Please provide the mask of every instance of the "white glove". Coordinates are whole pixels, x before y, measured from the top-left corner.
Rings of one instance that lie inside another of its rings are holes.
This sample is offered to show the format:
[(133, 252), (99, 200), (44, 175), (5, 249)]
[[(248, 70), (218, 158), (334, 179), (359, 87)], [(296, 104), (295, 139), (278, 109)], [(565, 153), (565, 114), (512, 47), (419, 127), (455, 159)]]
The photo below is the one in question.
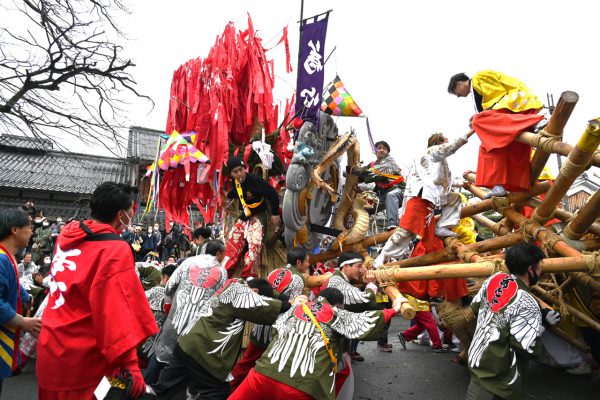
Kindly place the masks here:
[(375, 284), (371, 282), (366, 285), (366, 289), (371, 289), (375, 295), (376, 294), (378, 293), (378, 286)]
[(308, 302), (308, 297), (304, 295), (298, 295), (298, 296), (291, 300), (290, 301), (290, 302), (293, 306)]
[(561, 317), (560, 313), (554, 310), (550, 310), (546, 309), (543, 312), (543, 319), (545, 323), (548, 327), (552, 327), (556, 325), (560, 322), (561, 318)]
[(396, 315), (400, 313), (402, 304), (406, 301), (406, 299), (399, 297), (393, 301), (392, 308), (396, 311)]

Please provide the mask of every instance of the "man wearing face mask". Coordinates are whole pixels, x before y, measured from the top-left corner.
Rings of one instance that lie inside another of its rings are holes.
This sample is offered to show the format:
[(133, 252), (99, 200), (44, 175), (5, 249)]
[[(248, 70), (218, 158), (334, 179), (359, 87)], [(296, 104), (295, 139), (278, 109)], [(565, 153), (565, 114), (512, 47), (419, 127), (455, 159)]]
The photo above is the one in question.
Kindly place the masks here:
[(43, 315), (44, 328), (39, 338), (37, 370), (40, 400), (55, 399), (92, 399), (94, 390), (105, 376), (129, 377), (128, 398), (138, 398), (145, 390), (145, 384), (139, 368), (136, 346), (148, 337), (157, 333), (158, 329), (141, 284), (135, 272), (133, 258), (127, 243), (119, 235), (130, 224), (134, 214), (134, 203), (135, 189), (127, 185), (107, 181), (96, 188), (90, 200), (91, 220), (73, 221), (66, 226), (58, 237), (49, 280), (50, 293), (48, 303)]
[(49, 255), (52, 249), (52, 230), (49, 222), (46, 218), (42, 218), (41, 226), (34, 231), (35, 233), (33, 240), (34, 244), (33, 249), (33, 261), (38, 264), (43, 258), (44, 256)]
[(560, 316), (556, 311), (547, 309), (540, 311), (540, 307), (530, 292), (530, 288), (537, 283), (541, 273), (540, 261), (545, 258), (543, 252), (533, 244), (519, 243), (507, 249), (505, 260), (509, 273), (501, 272), (495, 274), (484, 282), (480, 290), (473, 300), (471, 307), (477, 318), (477, 324), (473, 339), (469, 349), (468, 366), (471, 373), (471, 382), (468, 389), (467, 400), (500, 399), (522, 399), (526, 397), (524, 391), (524, 381), (529, 359), (538, 356), (542, 342), (538, 339), (544, 330), (543, 325), (547, 327), (556, 325), (560, 320)]

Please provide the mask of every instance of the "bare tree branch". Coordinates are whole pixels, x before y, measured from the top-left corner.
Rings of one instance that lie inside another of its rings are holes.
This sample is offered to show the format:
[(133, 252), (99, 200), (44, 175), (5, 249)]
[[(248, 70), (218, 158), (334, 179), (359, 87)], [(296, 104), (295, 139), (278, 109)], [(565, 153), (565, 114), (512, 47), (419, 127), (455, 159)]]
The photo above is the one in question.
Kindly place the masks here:
[(130, 72), (135, 65), (131, 60), (121, 57), (123, 49), (119, 44), (112, 42), (111, 38), (125, 38), (114, 17), (128, 12), (121, 0), (11, 0), (12, 8), (3, 4), (3, 13), (11, 14), (15, 22), (0, 28), (0, 125), (25, 128), (35, 137), (50, 139), (59, 146), (55, 139), (69, 135), (87, 143), (101, 144), (115, 154), (120, 150), (124, 139), (119, 131), (125, 127), (127, 99), (140, 98), (153, 104), (152, 100), (135, 89), (136, 82)]

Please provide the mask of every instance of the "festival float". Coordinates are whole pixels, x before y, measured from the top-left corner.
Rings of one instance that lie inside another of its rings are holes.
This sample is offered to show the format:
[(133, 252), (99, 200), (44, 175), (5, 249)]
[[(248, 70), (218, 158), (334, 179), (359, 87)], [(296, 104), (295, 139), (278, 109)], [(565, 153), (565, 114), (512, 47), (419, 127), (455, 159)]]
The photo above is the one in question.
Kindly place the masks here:
[[(226, 209), (223, 195), (228, 184), (223, 164), (231, 154), (243, 157), (250, 169), (263, 177), (280, 192), (282, 208), (282, 228), (268, 227), (261, 262), (261, 276), (285, 264), (286, 249), (300, 245), (311, 252), (311, 264), (330, 261), (345, 251), (355, 251), (365, 256), (369, 266), (368, 248), (383, 245), (394, 231), (375, 232), (369, 210), (374, 207), (375, 195), (357, 190), (358, 177), (348, 171), (360, 166), (360, 144), (354, 132), (339, 134), (334, 117), (365, 117), (338, 77), (324, 86), (325, 36), (330, 11), (301, 21), (296, 97), (286, 100), (280, 109), (273, 97), (274, 79), (273, 66), (249, 16), (247, 29), (239, 31), (229, 22), (206, 57), (189, 60), (173, 73), (166, 133), (157, 146), (156, 160), (147, 173), (151, 183), (147, 209), (163, 208), (167, 219), (189, 225), (189, 206), (195, 204), (207, 222), (224, 223), (227, 238), (227, 223), (238, 210)], [(531, 190), (483, 200), (488, 191), (476, 186), (474, 173), (466, 175), (468, 193), (481, 201), (462, 207), (461, 218), (472, 217), (478, 225), (486, 227), (494, 234), (494, 238), (467, 244), (454, 237), (445, 239), (442, 250), (385, 264), (382, 268), (368, 272), (392, 299), (402, 296), (395, 283), (414, 280), (478, 279), (506, 269), (501, 250), (521, 241), (537, 242), (549, 256), (540, 264), (547, 277), (532, 289), (543, 307), (555, 307), (575, 325), (589, 327), (600, 333), (600, 244), (600, 197), (595, 193), (575, 215), (560, 208), (561, 200), (576, 178), (587, 169), (600, 166), (600, 119), (590, 120), (576, 146), (562, 141), (563, 130), (578, 100), (577, 93), (567, 91), (562, 94), (546, 128), (537, 133), (523, 131), (516, 140), (532, 146), (536, 151), (531, 161)], [(467, 344), (474, 328), (474, 317), (468, 308), (446, 302), (441, 311), (442, 320)], [(555, 181), (537, 180), (552, 153), (567, 157)], [(590, 349), (572, 332), (553, 327), (559, 337), (587, 353)], [(279, 42), (286, 48), (286, 71), (291, 71), (286, 27)], [(306, 279), (307, 287), (319, 287), (325, 276), (311, 276)], [(492, 221), (482, 214), (493, 209), (504, 218), (499, 222)], [(402, 315), (409, 319), (414, 312), (408, 304)], [(341, 169), (343, 155), (347, 157), (347, 168)], [(327, 237), (331, 243), (327, 248), (320, 248)], [(374, 143), (369, 130), (370, 147)]]

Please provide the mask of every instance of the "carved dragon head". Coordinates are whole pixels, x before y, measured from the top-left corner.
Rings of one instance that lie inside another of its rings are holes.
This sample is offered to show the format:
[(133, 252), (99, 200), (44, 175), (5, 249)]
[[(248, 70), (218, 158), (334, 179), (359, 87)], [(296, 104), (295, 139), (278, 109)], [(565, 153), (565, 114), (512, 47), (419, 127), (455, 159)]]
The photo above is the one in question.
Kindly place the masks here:
[(359, 205), (363, 208), (366, 209), (372, 209), (376, 206), (378, 201), (379, 201), (378, 197), (374, 192), (370, 191), (366, 191), (357, 194), (355, 200), (355, 204), (357, 203)]

